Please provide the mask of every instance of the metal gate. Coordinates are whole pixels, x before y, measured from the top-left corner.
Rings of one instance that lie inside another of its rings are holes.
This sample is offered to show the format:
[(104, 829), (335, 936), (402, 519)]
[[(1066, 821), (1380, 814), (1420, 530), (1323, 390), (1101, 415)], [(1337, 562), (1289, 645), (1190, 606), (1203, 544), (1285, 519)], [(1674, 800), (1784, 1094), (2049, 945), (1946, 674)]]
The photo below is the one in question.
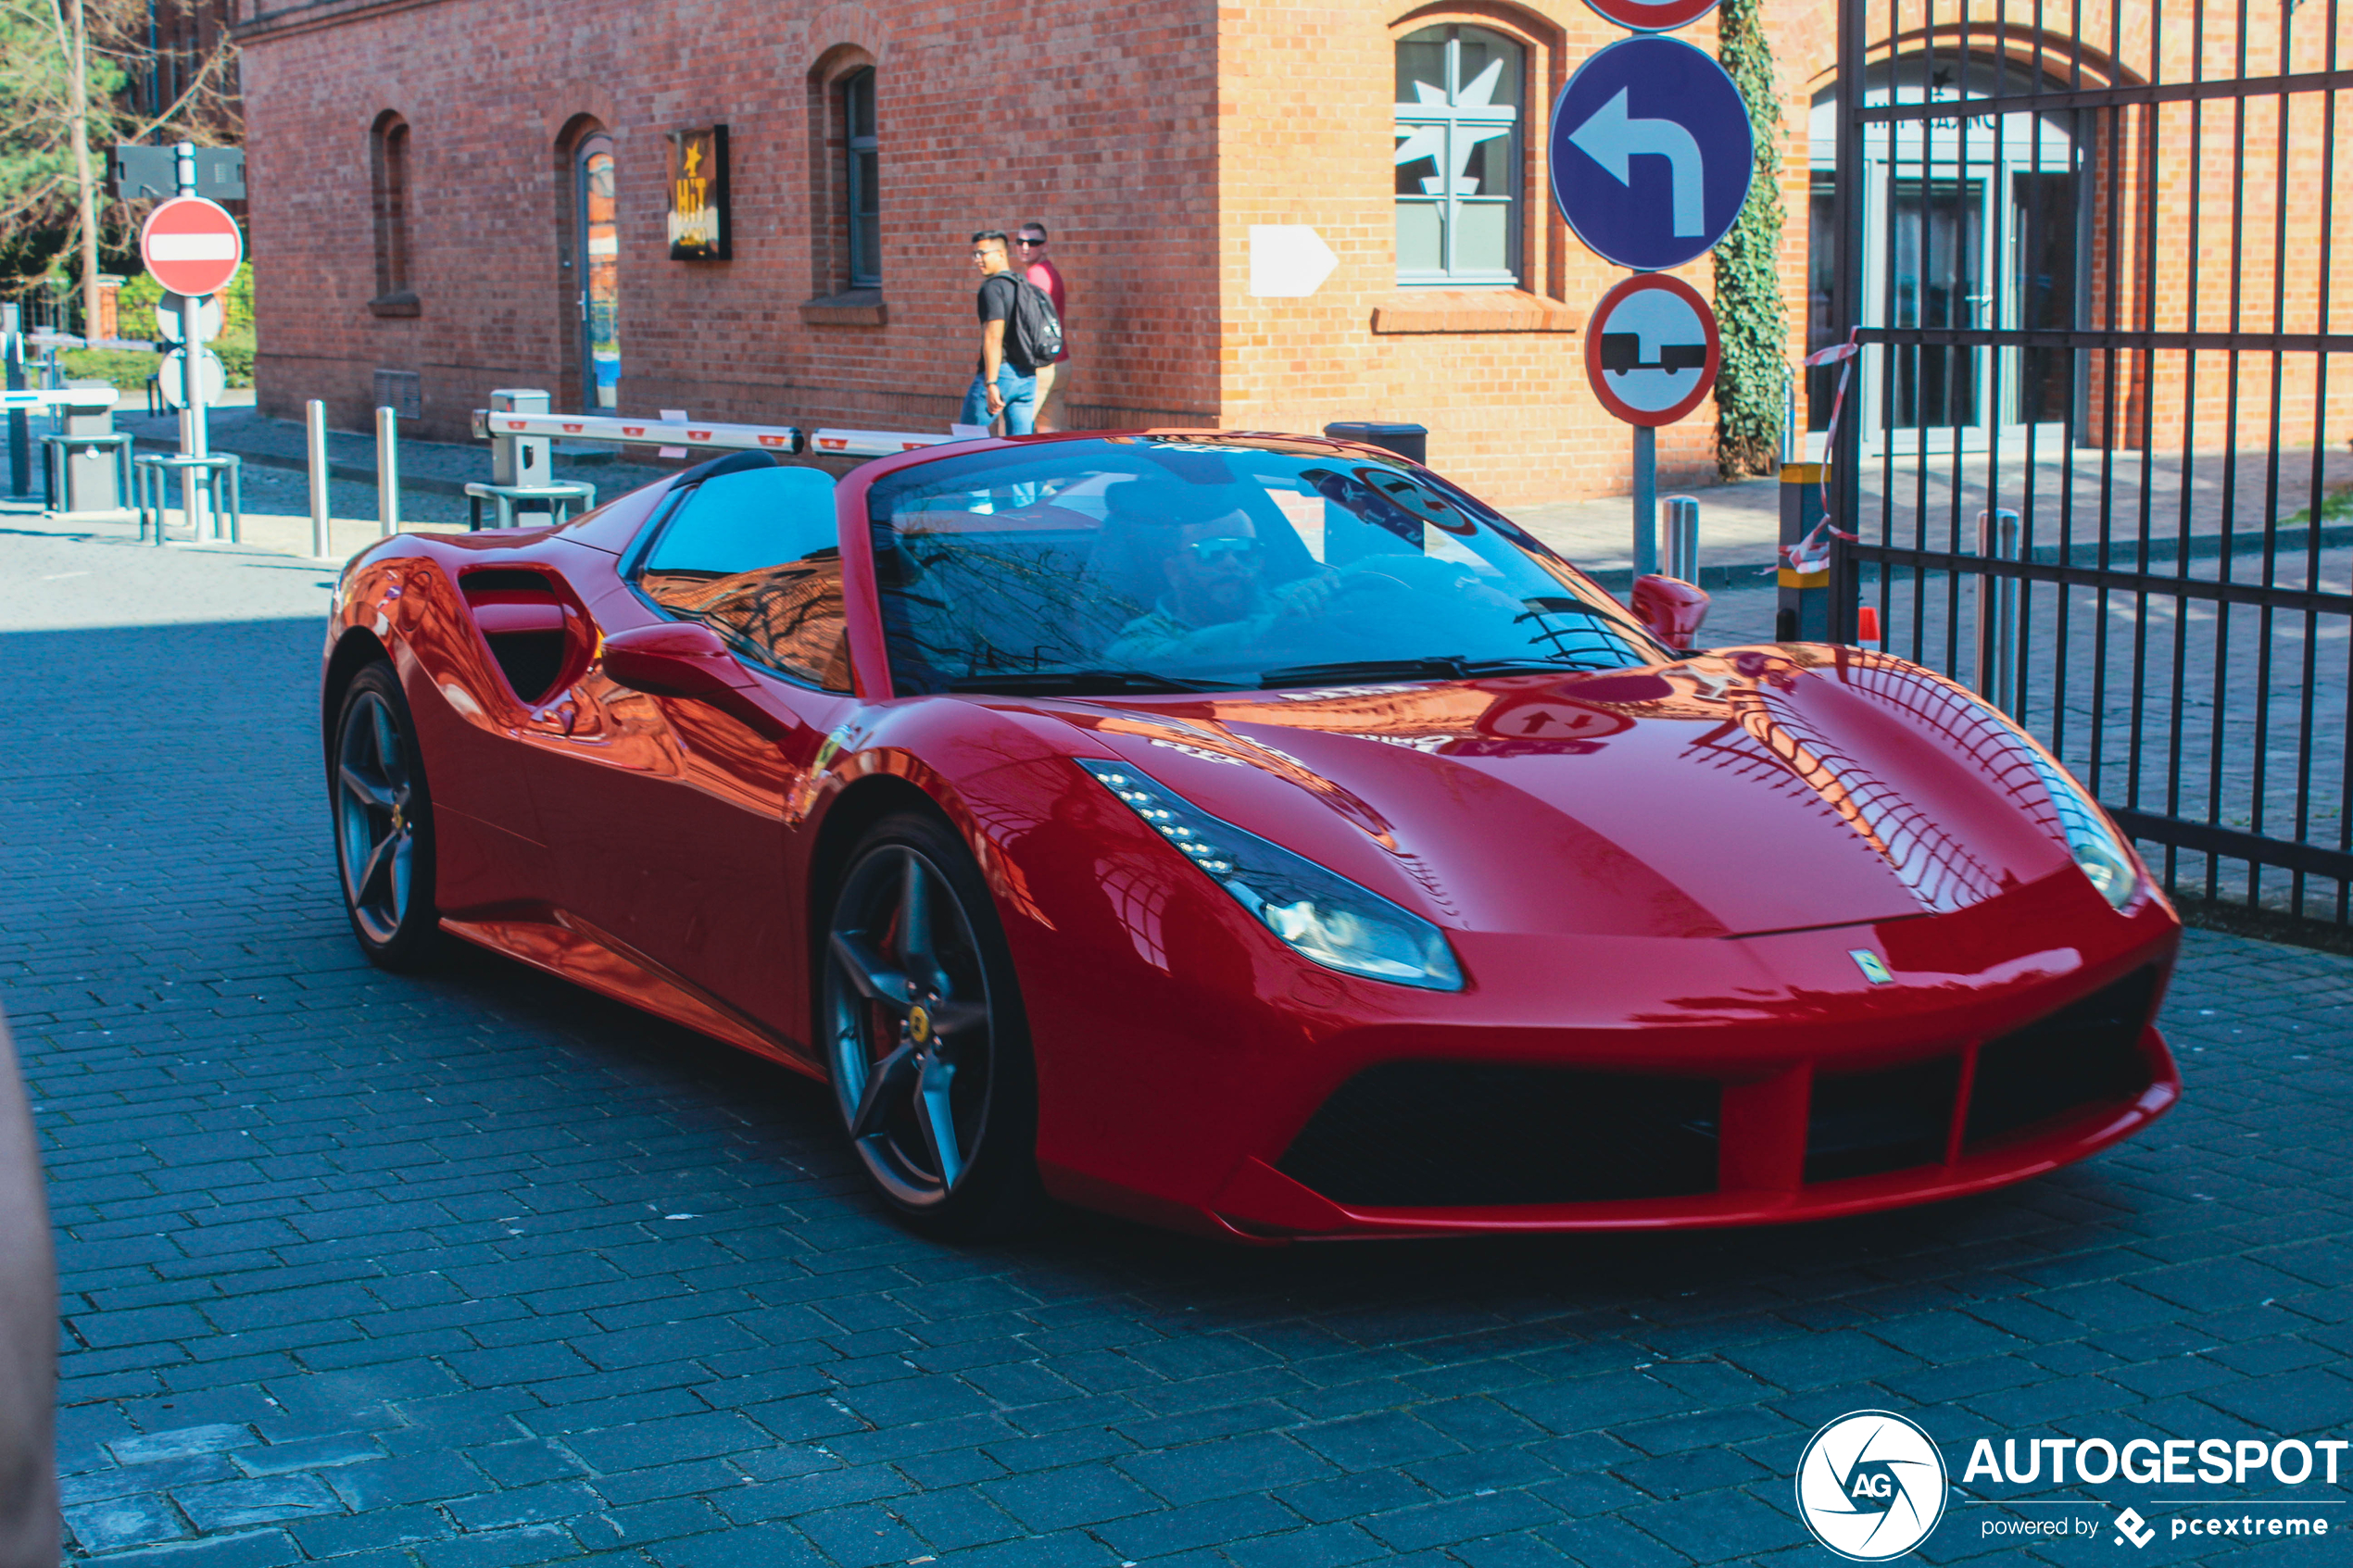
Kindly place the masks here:
[(2353, 222), (2353, 148), (2341, 159), (2343, 0), (2182, 1), (1840, 0), (1840, 75), (1816, 114), (1814, 347), (1853, 340), (1862, 352), (1808, 378), (1809, 425), (1830, 456), (1835, 522), (1856, 536), (1835, 556), (1833, 614), (1842, 641), (1875, 610), (1887, 648), (1968, 682), (2041, 737), (2112, 810), (2178, 897), (2353, 928), (2353, 771), (2345, 742), (2353, 709), (2353, 290), (2333, 271), (2334, 243)]

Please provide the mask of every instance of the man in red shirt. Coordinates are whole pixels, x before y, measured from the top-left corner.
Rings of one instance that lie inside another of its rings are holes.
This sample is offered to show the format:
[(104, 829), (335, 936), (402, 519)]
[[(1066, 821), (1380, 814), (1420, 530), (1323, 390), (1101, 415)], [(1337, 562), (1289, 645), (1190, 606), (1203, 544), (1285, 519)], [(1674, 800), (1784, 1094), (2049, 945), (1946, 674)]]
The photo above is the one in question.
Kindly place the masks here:
[(1068, 376), (1067, 367), (1069, 333), (1063, 279), (1045, 252), (1050, 237), (1044, 223), (1033, 221), (1022, 225), (1014, 236), (1015, 264), (1023, 267), (1026, 278), (1048, 295), (1063, 327), (1064, 348), (1055, 362), (1038, 367), (1037, 380), (1036, 429), (1041, 432), (1063, 429), (1061, 415)]

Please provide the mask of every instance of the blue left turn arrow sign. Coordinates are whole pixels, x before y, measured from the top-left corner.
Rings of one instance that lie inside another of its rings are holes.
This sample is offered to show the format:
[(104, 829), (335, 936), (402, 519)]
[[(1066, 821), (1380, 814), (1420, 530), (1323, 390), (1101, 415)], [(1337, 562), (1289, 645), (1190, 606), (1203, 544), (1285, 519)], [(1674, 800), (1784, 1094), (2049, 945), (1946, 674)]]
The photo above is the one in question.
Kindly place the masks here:
[(1731, 227), (1746, 199), (1755, 157), (1747, 107), (1729, 74), (1708, 55), (1676, 39), (1645, 35), (1603, 48), (1579, 67), (1554, 107), (1551, 131), (1551, 172), (1554, 195), (1566, 220), (1589, 247), (1613, 263), (1643, 271), (1672, 270), (1706, 253)]

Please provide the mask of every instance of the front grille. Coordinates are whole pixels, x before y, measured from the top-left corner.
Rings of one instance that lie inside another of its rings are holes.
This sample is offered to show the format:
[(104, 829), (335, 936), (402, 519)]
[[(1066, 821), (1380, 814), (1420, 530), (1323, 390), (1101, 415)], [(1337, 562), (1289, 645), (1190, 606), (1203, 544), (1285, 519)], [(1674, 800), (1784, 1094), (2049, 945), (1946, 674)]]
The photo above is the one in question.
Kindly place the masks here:
[(1944, 1158), (1958, 1081), (1959, 1059), (1949, 1057), (1889, 1070), (1856, 1074), (1816, 1076), (1812, 1085), (1804, 1177), (1809, 1184), (1941, 1162)]
[(1284, 1173), (1340, 1204), (1359, 1208), (1473, 1207), (1646, 1198), (1705, 1194), (1717, 1189), (1719, 1085), (1712, 1080), (1438, 1061), (1400, 1061), (1373, 1066), (1350, 1079), (1320, 1109), (1277, 1163)]
[(2152, 1010), (2158, 977), (2156, 969), (2145, 969), (2014, 1033), (1985, 1043), (1979, 1052), (1964, 1139), (1967, 1148), (1992, 1143), (2044, 1122), (2100, 1104), (2129, 1100), (2148, 1085), (2149, 1076), (2137, 1045)]

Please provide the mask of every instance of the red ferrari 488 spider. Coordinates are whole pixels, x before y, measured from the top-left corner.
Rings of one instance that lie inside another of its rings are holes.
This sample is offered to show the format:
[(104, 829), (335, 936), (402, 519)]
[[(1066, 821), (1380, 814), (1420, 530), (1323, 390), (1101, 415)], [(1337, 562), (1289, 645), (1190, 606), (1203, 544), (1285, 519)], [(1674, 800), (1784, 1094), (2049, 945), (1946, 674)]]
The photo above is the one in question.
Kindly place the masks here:
[[(1198, 1233), (1245, 1239), (1739, 1223), (1826, 1216), (1957, 1196), (2041, 1173), (2131, 1135), (2177, 1098), (2178, 1073), (2153, 1023), (2179, 924), (2100, 808), (2032, 740), (1959, 685), (1894, 658), (1845, 646), (1775, 645), (1686, 653), (1507, 519), (1415, 463), (1345, 443), (1281, 436), (1119, 433), (947, 445), (829, 475), (742, 453), (635, 492), (561, 528), (386, 540), (346, 570), (330, 619), (321, 703), (330, 803), (353, 929), (376, 962), (413, 966), (449, 933), (829, 1081), (847, 1136), (884, 1203), (939, 1235), (998, 1226), (1044, 1195)], [(1649, 618), (1673, 634), (1675, 584)]]

